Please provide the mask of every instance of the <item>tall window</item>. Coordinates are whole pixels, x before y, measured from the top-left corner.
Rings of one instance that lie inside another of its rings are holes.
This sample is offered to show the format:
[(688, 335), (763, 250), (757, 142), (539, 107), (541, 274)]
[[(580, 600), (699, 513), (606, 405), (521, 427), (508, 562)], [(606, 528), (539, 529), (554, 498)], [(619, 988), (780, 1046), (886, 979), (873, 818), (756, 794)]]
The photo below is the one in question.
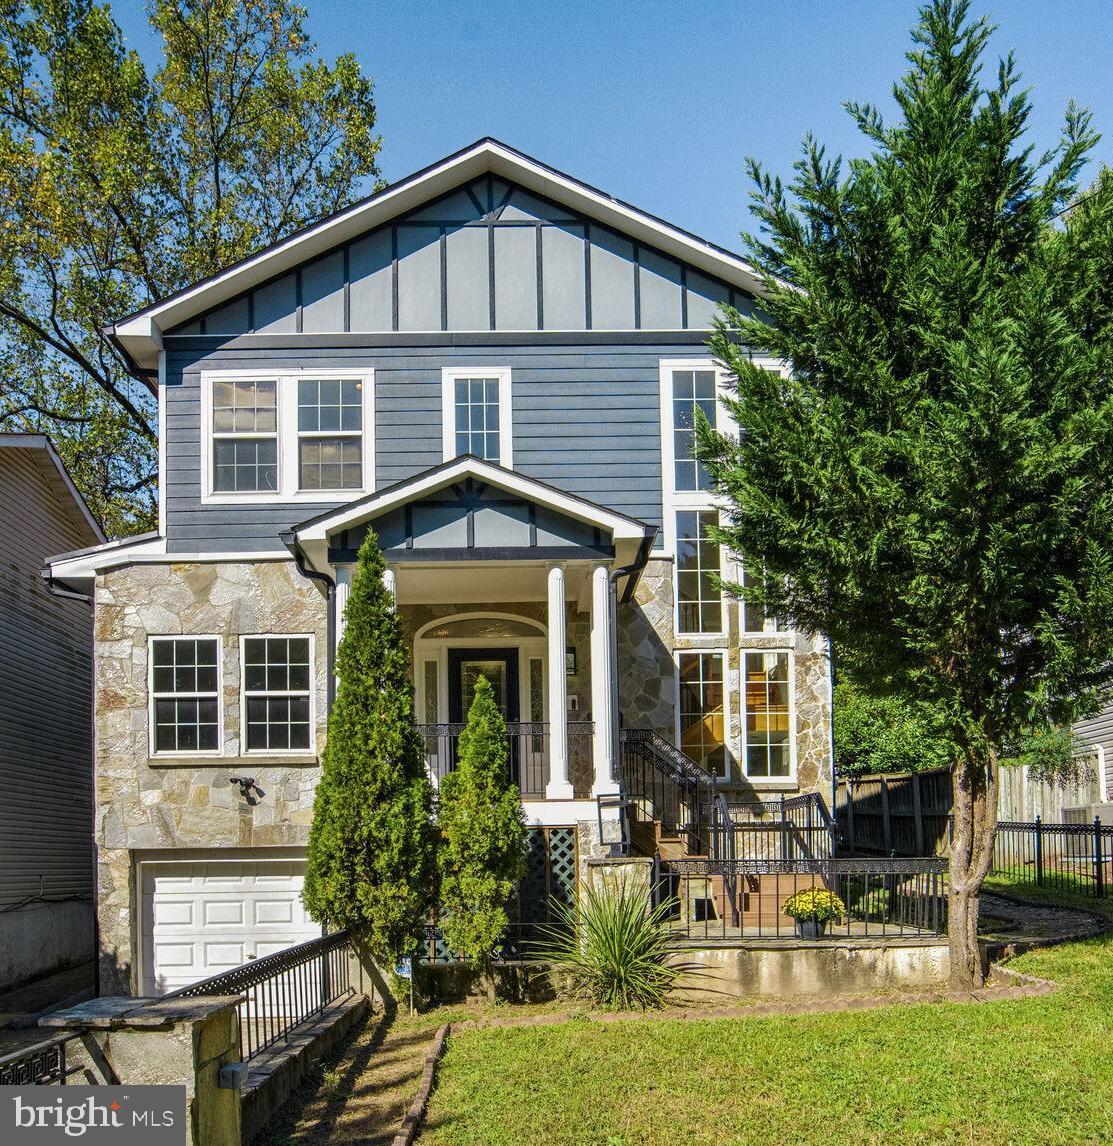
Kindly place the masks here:
[[(760, 606), (748, 603), (743, 599), (741, 606), (743, 631), (747, 633), (780, 632), (779, 620)], [(743, 586), (754, 586), (762, 584), (763, 580), (762, 574), (752, 571), (748, 565), (740, 569)]]
[(789, 778), (792, 774), (790, 720), (790, 659), (788, 653), (768, 652), (746, 652), (742, 654), (745, 707), (746, 750), (746, 774), (753, 778)]
[(298, 379), (298, 485), (300, 490), (362, 490), (363, 383), (360, 379)]
[(706, 539), (706, 528), (718, 525), (719, 515), (716, 510), (681, 510), (676, 515), (676, 548), (678, 631), (685, 634), (719, 633), (724, 630), (721, 591), (714, 582), (721, 569), (719, 544)]
[(246, 752), (309, 751), (312, 743), (311, 713), (312, 675), (311, 642), (309, 637), (262, 636), (242, 639), (242, 660), (244, 707), (244, 747)]
[(680, 746), (685, 753), (716, 775), (725, 777), (727, 772), (725, 692), (724, 683), (724, 654), (720, 652), (682, 652), (678, 654), (679, 686)]
[(258, 381), (218, 380), (213, 383), (212, 402), (212, 483), (214, 492), (276, 492), (278, 488), (278, 438), (276, 384), (274, 380)]
[(151, 747), (155, 754), (212, 753), (220, 752), (220, 641), (214, 637), (166, 637), (152, 639), (150, 643), (150, 695)]
[(512, 463), (511, 446), (510, 371), (501, 369), (485, 369), (472, 371), (444, 370), (443, 375), (444, 423), (444, 460), (464, 454), (472, 454), (487, 461), (509, 467)]
[(705, 467), (694, 458), (696, 411), (700, 409), (713, 427), (717, 426), (716, 372), (712, 369), (674, 370), (672, 374), (674, 485), (675, 491), (709, 491), (710, 477)]

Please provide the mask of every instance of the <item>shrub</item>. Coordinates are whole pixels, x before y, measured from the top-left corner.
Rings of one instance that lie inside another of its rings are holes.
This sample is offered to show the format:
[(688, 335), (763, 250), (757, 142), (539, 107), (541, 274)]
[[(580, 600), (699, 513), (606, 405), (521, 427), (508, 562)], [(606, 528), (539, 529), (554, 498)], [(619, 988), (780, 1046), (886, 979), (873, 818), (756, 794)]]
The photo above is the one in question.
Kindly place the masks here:
[(422, 740), (415, 726), (408, 658), (399, 617), (383, 580), (385, 565), (376, 537), (370, 530), (361, 546), (346, 613), (346, 629), (337, 657), (338, 692), (329, 719), (321, 778), (316, 791), (303, 899), (312, 918), (335, 928), (359, 927), (373, 953), (385, 962), (412, 950), (435, 883), (435, 838), (431, 815), (431, 789), (426, 773)]
[(547, 939), (538, 952), (553, 965), (553, 978), (562, 993), (609, 1008), (623, 1010), (661, 1007), (681, 974), (693, 972), (694, 968), (678, 961), (679, 937), (669, 920), (669, 903), (652, 908), (647, 894), (620, 883), (618, 887), (601, 890), (590, 888), (581, 893), (579, 905), (553, 904), (557, 923), (545, 929)]
[(846, 908), (841, 899), (832, 892), (824, 889), (814, 888), (792, 894), (782, 904), (782, 913), (794, 919), (813, 920), (817, 922), (839, 921), (846, 915)]
[(833, 723), (836, 768), (839, 775), (852, 776), (867, 774), (915, 772), (950, 767), (953, 761), (953, 753), (937, 721), (933, 719), (931, 713), (895, 696), (872, 696), (848, 681), (841, 681), (833, 692)]
[(487, 678), (480, 677), (460, 740), (458, 766), (442, 781), (439, 802), (441, 897), (440, 928), (449, 947), (471, 964), (487, 967), (509, 923), (506, 903), (525, 870), (525, 822), (518, 787), (509, 780), (506, 726)]

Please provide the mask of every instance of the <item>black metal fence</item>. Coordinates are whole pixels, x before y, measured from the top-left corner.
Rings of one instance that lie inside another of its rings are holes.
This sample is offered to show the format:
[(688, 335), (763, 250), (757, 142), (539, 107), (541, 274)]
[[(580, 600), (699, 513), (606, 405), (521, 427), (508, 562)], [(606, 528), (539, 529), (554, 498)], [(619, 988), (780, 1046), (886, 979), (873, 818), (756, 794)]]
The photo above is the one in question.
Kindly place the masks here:
[(844, 911), (840, 918), (829, 921), (824, 934), (833, 937), (939, 936), (945, 933), (947, 914), (947, 861), (935, 857), (907, 858), (860, 857), (819, 860), (743, 859), (730, 861), (697, 859), (657, 861), (653, 879), (654, 903), (666, 903), (681, 934), (692, 940), (766, 939), (791, 938), (801, 933), (795, 920), (784, 913), (785, 900), (806, 891), (829, 891), (839, 898)]
[(183, 998), (203, 996), (244, 995), (239, 1005), (240, 1052), (246, 1062), (281, 1040), (288, 1040), (291, 1032), (300, 1025), (320, 1015), (330, 1004), (354, 994), (350, 973), (351, 962), (354, 957), (351, 934), (345, 931), (310, 941), (258, 959), (168, 994), (165, 998)]
[(710, 818), (710, 855), (713, 859), (734, 860), (823, 860), (833, 858), (838, 846), (838, 831), (822, 797), (814, 792), (766, 801), (733, 801), (720, 796)]
[(66, 1046), (77, 1037), (70, 1035), (41, 1042), (0, 1057), (0, 1086), (17, 1086), (54, 1084), (65, 1085), (68, 1076), (81, 1072), (81, 1068), (67, 1065)]
[[(547, 722), (507, 722), (510, 774), (524, 798), (543, 798), (550, 775), (550, 755), (551, 725)], [(439, 784), (441, 779), (455, 768), (458, 757), (458, 740), (466, 725), (458, 723), (421, 724), (417, 726), (424, 739), (427, 762), (431, 777)], [(569, 721), (567, 725), (569, 775), (592, 774), (582, 766), (592, 760), (593, 723), (589, 721)]]
[(1096, 816), (1091, 824), (1045, 824), (1038, 816), (1034, 822), (1002, 822), (997, 825), (992, 873), (1016, 883), (1085, 894), (1101, 898), (1112, 894), (1113, 874), (1113, 826), (1104, 826)]

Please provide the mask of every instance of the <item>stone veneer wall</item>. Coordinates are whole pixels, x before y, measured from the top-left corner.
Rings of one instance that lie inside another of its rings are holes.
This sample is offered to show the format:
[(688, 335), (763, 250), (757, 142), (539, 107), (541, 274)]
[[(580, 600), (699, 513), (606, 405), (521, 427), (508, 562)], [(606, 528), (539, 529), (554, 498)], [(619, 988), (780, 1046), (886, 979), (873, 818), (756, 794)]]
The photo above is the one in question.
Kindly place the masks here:
[[(674, 630), (674, 588), (672, 559), (652, 559), (645, 568), (631, 602), (618, 607), (620, 709), (624, 725), (652, 729), (674, 743), (676, 694), (674, 650), (725, 650), (729, 701), (729, 748), (733, 758), (729, 788), (740, 798), (759, 798), (776, 792), (817, 791), (830, 801), (831, 765), (831, 724), (829, 666), (824, 643), (798, 633), (743, 634), (740, 630), (740, 604), (726, 601), (727, 633), (725, 641), (717, 642), (704, 638), (678, 637)], [(741, 653), (746, 650), (792, 651), (794, 655), (796, 781), (752, 786), (742, 775), (743, 719), (741, 685)]]
[[(299, 575), (292, 562), (277, 562), (144, 565), (118, 569), (96, 579), (95, 733), (96, 737), (96, 834), (103, 993), (131, 993), (138, 989), (135, 971), (138, 902), (132, 852), (138, 850), (306, 845), (318, 772), (316, 757), (240, 757), (240, 636), (261, 633), (313, 634), (316, 665), (316, 739), (318, 753), (324, 743), (327, 669), (326, 601), (316, 586)], [(193, 634), (223, 637), (223, 757), (150, 758), (148, 719), (148, 636)], [(229, 780), (230, 775), (253, 775), (265, 793), (252, 807)]]

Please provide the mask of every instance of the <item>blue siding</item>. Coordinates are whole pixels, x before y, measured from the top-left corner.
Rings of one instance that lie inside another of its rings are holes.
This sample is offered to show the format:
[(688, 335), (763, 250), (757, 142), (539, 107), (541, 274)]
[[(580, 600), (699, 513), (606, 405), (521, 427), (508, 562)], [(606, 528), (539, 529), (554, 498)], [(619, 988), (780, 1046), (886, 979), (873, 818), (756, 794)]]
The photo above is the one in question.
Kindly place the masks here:
[(375, 369), (375, 413), (376, 489), (405, 479), (442, 462), (441, 367), (510, 367), (512, 374), (514, 469), (653, 524), (661, 522), (659, 360), (701, 352), (691, 341), (652, 344), (590, 343), (475, 346), (416, 346), (254, 349), (229, 345), (207, 353), (173, 337), (168, 340), (166, 403), (166, 511), (169, 548), (173, 551), (272, 550), (278, 547), (278, 532), (327, 508), (318, 502), (202, 506), (200, 498), (200, 371), (206, 369), (370, 367)]

